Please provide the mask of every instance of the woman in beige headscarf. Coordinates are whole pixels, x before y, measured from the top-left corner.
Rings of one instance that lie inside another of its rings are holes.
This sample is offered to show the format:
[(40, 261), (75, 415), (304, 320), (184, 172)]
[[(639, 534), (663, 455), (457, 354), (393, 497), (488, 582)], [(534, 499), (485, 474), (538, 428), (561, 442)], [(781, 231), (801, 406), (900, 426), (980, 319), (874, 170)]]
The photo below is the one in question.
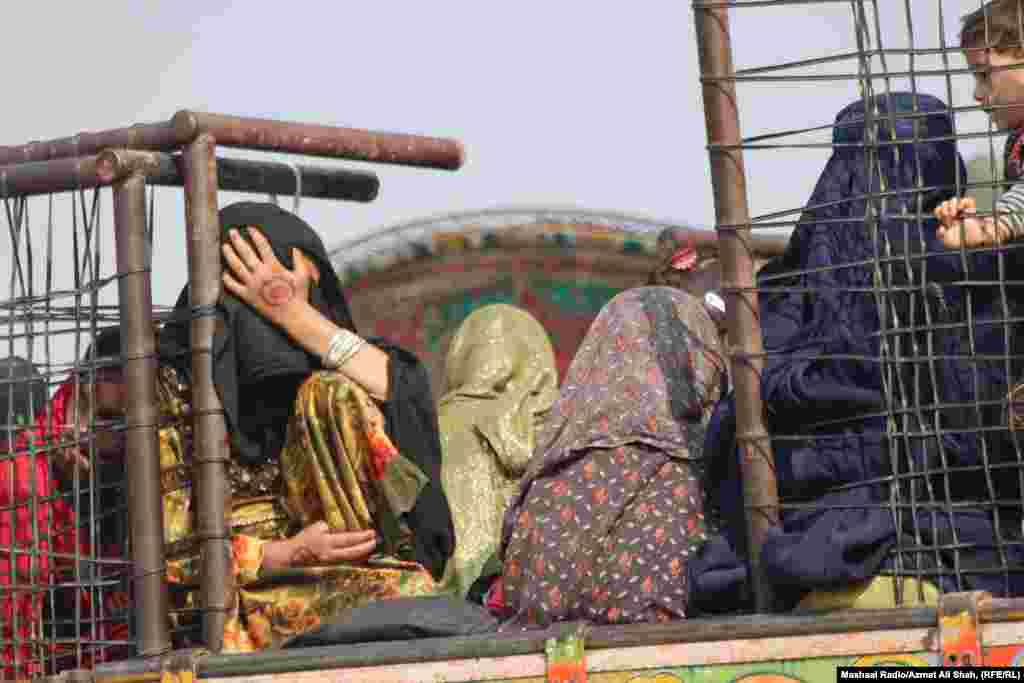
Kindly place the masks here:
[(448, 563), (443, 585), (452, 592), (464, 597), (498, 547), (505, 510), (518, 491), (520, 479), (533, 450), (535, 427), (547, 413), (558, 395), (558, 380), (553, 349), (544, 328), (529, 313), (509, 305), (497, 304), (478, 309), (463, 322), (451, 343), (446, 362), (447, 392), (440, 401), (438, 415), (443, 453), (442, 480), (452, 512), (455, 527), (456, 549)]

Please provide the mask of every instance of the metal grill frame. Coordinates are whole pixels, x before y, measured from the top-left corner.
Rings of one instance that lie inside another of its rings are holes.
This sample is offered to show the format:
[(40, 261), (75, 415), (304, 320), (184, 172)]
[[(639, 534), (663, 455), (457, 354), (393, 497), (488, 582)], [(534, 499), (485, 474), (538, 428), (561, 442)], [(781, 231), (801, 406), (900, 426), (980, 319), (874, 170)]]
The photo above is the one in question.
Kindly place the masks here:
[[(191, 332), (198, 535), (202, 560), (200, 595), (204, 642), (212, 653), (221, 651), (226, 613), (235, 593), (230, 581), (230, 540), (224, 511), (231, 505), (226, 473), (228, 439), (222, 407), (213, 383), (211, 353), (215, 320), (210, 313), (221, 293), (221, 260), (217, 196), (218, 188), (274, 194), (293, 191), (304, 196), (372, 202), (380, 185), (375, 174), (216, 158), (217, 146), (455, 171), (464, 163), (464, 148), (455, 140), (222, 115), (181, 110), (166, 122), (144, 124), (0, 149), (0, 197), (6, 198), (106, 186), (114, 187), (122, 341), (126, 372), (128, 447), (137, 457), (129, 457), (129, 516), (139, 654), (144, 658), (164, 654), (172, 648), (166, 621), (168, 605), (164, 568), (163, 529), (155, 405), (156, 364), (150, 270), (147, 262), (145, 184), (183, 185), (185, 190), (190, 302), (193, 314)], [(178, 159), (165, 153), (181, 149)]]

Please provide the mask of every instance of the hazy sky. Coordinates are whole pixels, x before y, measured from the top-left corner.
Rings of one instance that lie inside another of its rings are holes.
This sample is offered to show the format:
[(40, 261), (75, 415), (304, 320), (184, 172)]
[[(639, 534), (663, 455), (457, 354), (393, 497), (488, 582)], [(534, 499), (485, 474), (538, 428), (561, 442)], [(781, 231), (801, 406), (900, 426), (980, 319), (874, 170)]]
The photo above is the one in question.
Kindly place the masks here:
[[(454, 137), (465, 143), (468, 162), (457, 174), (374, 166), (383, 181), (379, 199), (370, 206), (304, 201), (302, 213), (331, 245), (400, 221), (455, 211), (523, 205), (602, 209), (703, 226), (714, 224), (692, 10), (689, 2), (584, 3), (579, 1), (498, 3), (377, 1), (372, 3), (196, 1), (74, 3), (39, 0), (5, 8), (6, 95), (0, 145), (166, 118), (180, 108)], [(732, 11), (735, 58), (740, 69), (837, 54), (856, 48), (850, 2), (747, 9)], [(854, 80), (741, 86), (742, 126), (746, 136), (830, 123), (838, 110), (861, 95)], [(750, 152), (747, 159), (751, 211), (756, 215), (799, 207), (805, 201), (827, 156), (827, 151)], [(186, 276), (181, 192), (161, 191), (158, 204), (154, 293), (157, 304), (172, 304)], [(70, 206), (58, 201), (54, 216), (56, 286), (70, 286)], [(910, 0), (916, 47), (939, 47), (939, 0)], [(908, 31), (903, 0), (881, 0), (882, 47), (906, 47)], [(978, 5), (978, 0), (942, 0), (947, 42), (954, 44), (960, 15)], [(46, 200), (36, 200), (31, 211), (37, 265), (45, 244)], [(952, 78), (953, 103), (970, 104), (971, 88), (966, 75)], [(945, 78), (918, 79), (917, 89), (950, 99)], [(985, 130), (985, 116), (971, 113), (958, 119), (959, 129)], [(816, 68), (814, 73), (856, 73), (855, 60)], [(108, 274), (114, 262), (110, 234), (102, 246)], [(940, 60), (921, 58), (915, 68), (942, 66)], [(891, 57), (890, 70), (906, 69), (906, 61)], [(962, 149), (970, 157), (984, 146), (973, 144)], [(9, 264), (2, 263), (0, 279), (9, 281)], [(954, 53), (950, 63), (962, 69), (963, 59)], [(112, 303), (113, 287), (103, 297)]]

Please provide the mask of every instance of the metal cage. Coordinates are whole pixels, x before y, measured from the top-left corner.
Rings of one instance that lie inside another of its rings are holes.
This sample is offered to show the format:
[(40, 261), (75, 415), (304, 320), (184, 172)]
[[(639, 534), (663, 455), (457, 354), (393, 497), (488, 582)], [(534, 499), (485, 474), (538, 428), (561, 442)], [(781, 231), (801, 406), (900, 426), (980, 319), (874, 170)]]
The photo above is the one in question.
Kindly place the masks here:
[[(165, 426), (157, 409), (156, 313), (152, 301), (152, 204), (147, 208), (146, 186), (184, 186), (186, 200), (193, 373), (191, 421), (197, 537), (202, 566), (198, 618), (203, 646), (215, 652), (221, 650), (225, 612), (232, 599), (229, 542), (224, 512), (231, 503), (225, 474), (227, 431), (213, 382), (209, 350), (215, 329), (211, 311), (221, 291), (217, 189), (367, 202), (375, 199), (380, 181), (372, 172), (217, 158), (217, 145), (454, 170), (462, 164), (463, 150), (455, 141), (181, 111), (168, 121), (0, 149), (0, 188), (9, 226), (10, 293), (4, 304), (4, 341), (11, 352), (2, 381), (5, 398), (3, 445), (0, 456), (0, 644), (1, 679), (15, 679), (95, 666), (109, 660), (160, 655), (171, 650), (162, 503), (165, 476), (159, 458), (158, 431)], [(101, 190), (111, 186), (115, 266), (109, 273), (100, 267), (111, 259), (101, 241)], [(62, 224), (53, 207), (68, 203), (61, 193), (71, 196), (72, 225)], [(57, 263), (70, 260), (71, 282)], [(116, 401), (109, 395), (120, 383), (125, 394)], [(109, 405), (123, 405), (123, 414), (109, 414)], [(42, 214), (47, 218), (41, 227), (28, 218)]]
[[(955, 146), (1001, 148), (995, 127), (972, 125), (971, 74), (960, 54), (958, 17), (948, 17), (951, 2), (843, 2), (694, 1), (716, 212), (725, 275), (735, 389), (731, 419), (715, 457), (741, 470), (746, 532), (736, 535), (749, 551), (757, 608), (762, 611), (853, 604), (838, 595), (886, 576), (891, 606), (934, 604), (938, 593), (977, 590), (1011, 598), (1024, 590), (1021, 484), (1024, 478), (1014, 407), (1022, 378), (1016, 243), (980, 249), (946, 249), (937, 235), (933, 209), (943, 201), (983, 187), (996, 197), (1009, 186), (992, 178), (994, 162), (974, 162), (984, 177), (968, 179)], [(731, 26), (773, 14), (782, 23), (800, 13), (805, 26), (816, 19), (851, 28), (849, 46), (805, 53), (799, 41), (787, 44), (790, 58), (734, 66)], [(808, 150), (832, 154), (808, 204), (752, 217), (748, 189), (768, 181), (748, 174), (744, 163), (756, 154), (760, 170), (804, 167), (813, 179)], [(754, 113), (767, 96), (756, 87), (767, 84), (774, 102), (817, 92), (843, 110), (835, 121), (802, 119), (786, 130), (765, 129), (754, 115), (741, 134), (741, 106)], [(752, 266), (750, 243), (755, 231), (793, 229), (786, 253), (757, 272)], [(957, 8), (964, 13), (982, 6), (972, 0)]]

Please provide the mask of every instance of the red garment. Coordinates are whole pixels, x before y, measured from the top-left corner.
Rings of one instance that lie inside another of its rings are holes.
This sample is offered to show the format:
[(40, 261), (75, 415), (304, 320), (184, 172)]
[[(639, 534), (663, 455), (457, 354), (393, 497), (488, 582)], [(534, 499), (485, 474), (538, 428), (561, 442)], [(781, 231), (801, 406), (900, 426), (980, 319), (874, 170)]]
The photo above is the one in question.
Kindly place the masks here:
[(502, 577), (498, 577), (492, 584), (486, 596), (485, 603), (485, 607), (494, 615), (503, 616), (505, 609), (503, 582)]
[[(52, 553), (71, 553), (76, 538), (73, 511), (64, 500), (54, 500), (57, 490), (48, 462), (49, 450), (70, 426), (67, 422), (68, 410), (72, 403), (74, 385), (70, 380), (56, 392), (47, 410), (37, 419), (35, 428), (18, 436), (11, 457), (0, 461), (0, 548), (0, 639), (39, 640), (44, 592), (34, 592), (28, 589), (50, 584), (54, 565)], [(2, 678), (18, 678), (41, 673), (40, 651), (27, 643), (19, 646), (7, 645), (0, 652)], [(18, 553), (12, 563), (11, 547), (26, 554)], [(38, 450), (33, 454), (29, 453), (30, 444)], [(16, 635), (14, 624), (15, 614), (18, 621)], [(12, 507), (15, 521), (12, 529)]]

